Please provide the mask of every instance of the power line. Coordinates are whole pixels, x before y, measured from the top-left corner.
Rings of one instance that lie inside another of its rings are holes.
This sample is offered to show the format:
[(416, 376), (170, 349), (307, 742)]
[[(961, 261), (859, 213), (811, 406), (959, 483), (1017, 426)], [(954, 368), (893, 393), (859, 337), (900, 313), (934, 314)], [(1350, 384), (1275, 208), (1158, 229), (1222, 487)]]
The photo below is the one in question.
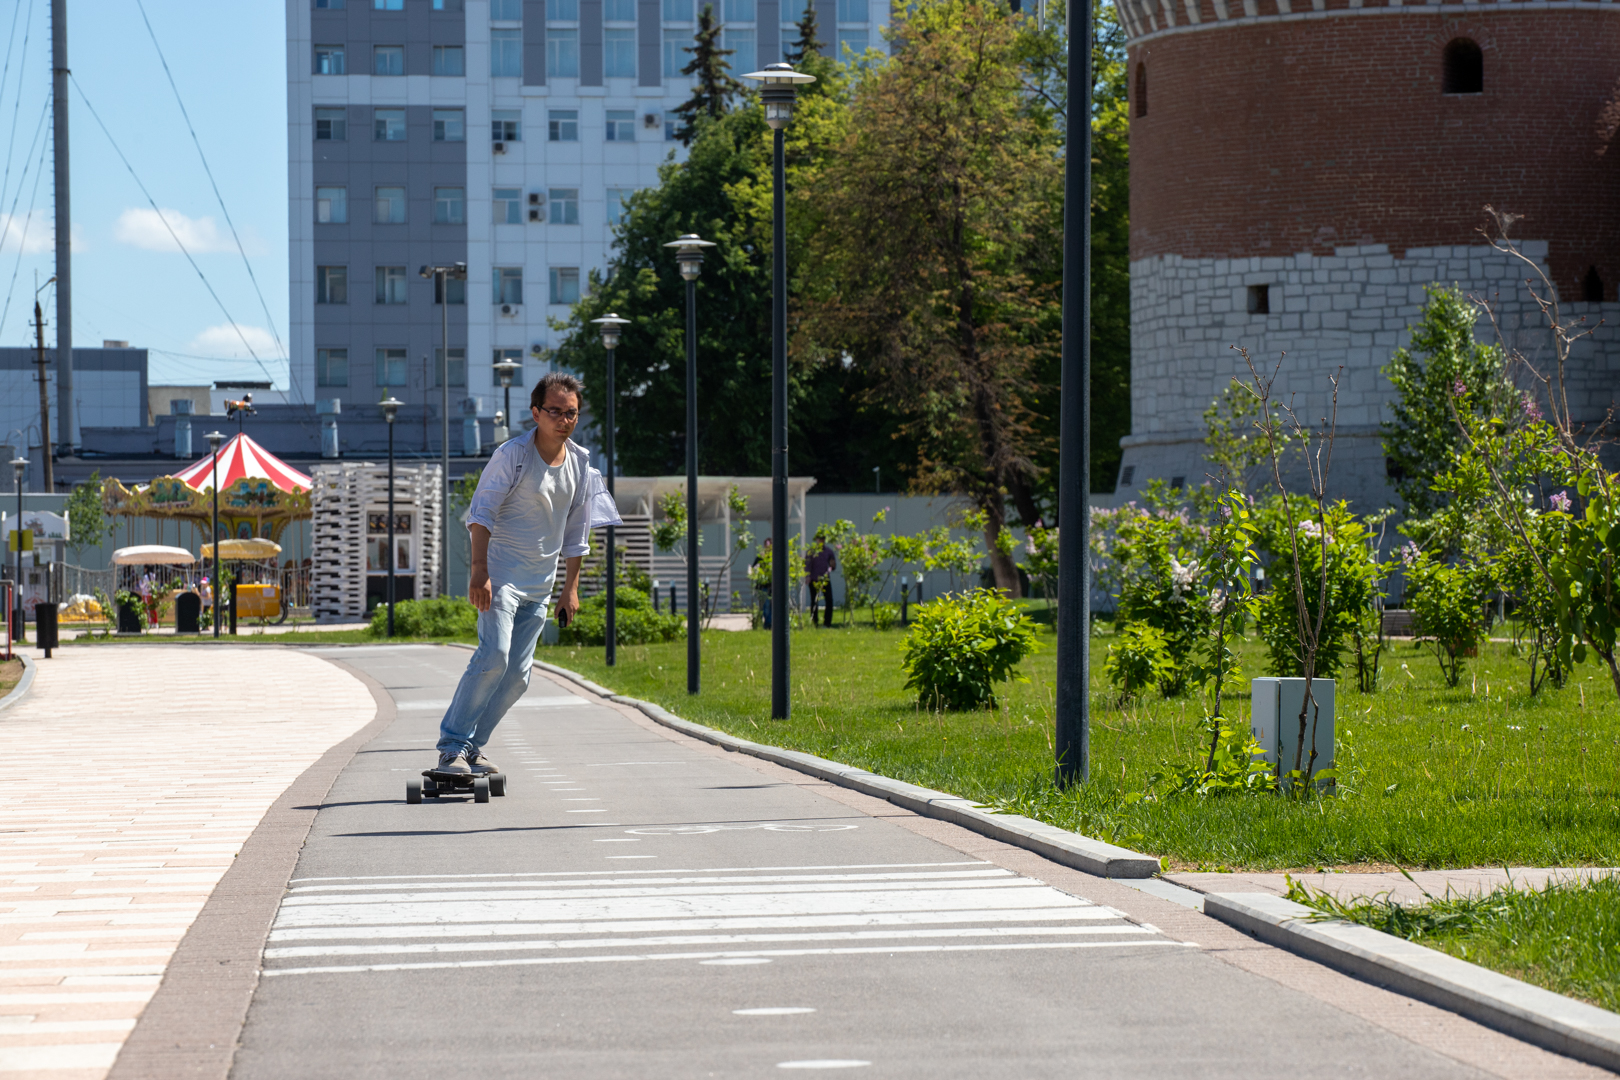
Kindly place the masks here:
[[(47, 97), (29, 152), (29, 161), (33, 160), (33, 149), (35, 145), (40, 145), (40, 153), (35, 175), (34, 185), (30, 198), (30, 210), (18, 240), (18, 251), (4, 307), (0, 309), (0, 335), (9, 316), (9, 308), (14, 296), (15, 288), (25, 250), (27, 236), (32, 220), (32, 211), (36, 203), (38, 187), (45, 167), (45, 154), (50, 145), (41, 140), (45, 120), (49, 114), (51, 103)], [(7, 232), (14, 220), (23, 185), (26, 181), (27, 170), (25, 166), (7, 218)]]
[[(22, 99), (22, 83), (24, 76), (24, 68), (19, 64), (19, 80), (11, 127), (8, 139), (7, 159), (3, 179), (0, 179), (0, 201), (3, 201), (5, 192), (8, 188), (17, 127)], [(0, 72), (0, 94), (3, 94), (9, 74), (9, 69), (15, 37), (16, 12), (15, 10), (4, 70)], [(31, 20), (34, 5), (29, 4), (29, 20), (25, 25), (25, 32), (23, 44), (23, 55), (26, 59), (28, 42), (31, 35)], [(19, 184), (23, 183), (20, 177)]]

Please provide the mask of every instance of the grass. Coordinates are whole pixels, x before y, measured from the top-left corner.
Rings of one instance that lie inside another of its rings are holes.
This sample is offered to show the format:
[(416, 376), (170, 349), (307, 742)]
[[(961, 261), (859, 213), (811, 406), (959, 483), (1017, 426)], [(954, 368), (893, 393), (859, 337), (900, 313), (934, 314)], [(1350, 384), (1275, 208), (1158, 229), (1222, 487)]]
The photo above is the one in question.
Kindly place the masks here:
[(1456, 957), (1611, 1010), (1620, 1011), (1620, 879), (1605, 877), (1581, 881), (1550, 882), (1541, 889), (1509, 887), (1484, 895), (1448, 895), (1415, 905), (1398, 903), (1385, 896), (1345, 903), (1296, 883), (1288, 896), (1329, 916), (1365, 925), (1439, 950)]
[(20, 659), (0, 661), (0, 696), (4, 696), (19, 683), (25, 670)]
[[(1299, 803), (1272, 796), (1128, 798), (1168, 762), (1192, 761), (1199, 752), (1204, 701), (1200, 696), (1120, 702), (1100, 679), (1101, 659), (1110, 637), (1102, 633), (1093, 642), (1092, 774), (1090, 783), (1062, 792), (1050, 784), (1055, 638), (1043, 627), (1040, 652), (1023, 666), (1028, 681), (1005, 687), (998, 711), (961, 714), (924, 713), (902, 688), (899, 645), (904, 635), (859, 625), (793, 633), (793, 719), (769, 720), (770, 648), (766, 631), (705, 633), (702, 694), (685, 693), (685, 643), (621, 647), (616, 669), (604, 666), (601, 650), (560, 646), (540, 649), (538, 655), (627, 695), (654, 701), (683, 717), (756, 740), (801, 750), (1009, 809), (1167, 858), (1174, 869), (1275, 869), (1381, 865), (1431, 868), (1514, 865), (1614, 865), (1620, 862), (1620, 708), (1605, 673), (1592, 664), (1580, 668), (1565, 688), (1527, 695), (1527, 666), (1503, 644), (1486, 644), (1457, 688), (1445, 688), (1433, 656), (1413, 644), (1387, 650), (1382, 688), (1367, 696), (1341, 681), (1337, 700), (1341, 795)], [(1265, 673), (1263, 648), (1252, 640), (1237, 647), (1247, 675)], [(1247, 719), (1246, 679), (1227, 713)]]

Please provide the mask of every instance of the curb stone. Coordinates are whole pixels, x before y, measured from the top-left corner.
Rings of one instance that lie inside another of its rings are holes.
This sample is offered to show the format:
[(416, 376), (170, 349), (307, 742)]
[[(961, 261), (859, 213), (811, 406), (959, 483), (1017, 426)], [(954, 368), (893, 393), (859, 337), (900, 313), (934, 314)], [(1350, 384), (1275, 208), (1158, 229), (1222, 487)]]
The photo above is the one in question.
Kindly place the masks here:
[(618, 695), (566, 669), (536, 659), (535, 665), (607, 700), (638, 709), (655, 722), (730, 751), (748, 754), (896, 804), (919, 815), (944, 820), (997, 840), (1029, 850), (1055, 862), (1101, 877), (1140, 879), (1152, 878), (1161, 870), (1158, 859), (1017, 815), (993, 814), (964, 798), (899, 781), (865, 770), (799, 752), (752, 742), (679, 718), (656, 704)]
[(14, 651), (13, 655), (22, 662), (25, 671), (18, 683), (4, 697), (0, 697), (0, 711), (7, 709), (21, 701), (30, 690), (37, 671), (37, 662), (24, 653)]
[(1367, 981), (1459, 1014), (1501, 1032), (1560, 1054), (1613, 1071), (1620, 1071), (1620, 1015), (1529, 984), (1374, 929), (1337, 920), (1310, 921), (1314, 912), (1305, 906), (1267, 893), (1213, 893), (1204, 895), (1204, 913), (1263, 941)]

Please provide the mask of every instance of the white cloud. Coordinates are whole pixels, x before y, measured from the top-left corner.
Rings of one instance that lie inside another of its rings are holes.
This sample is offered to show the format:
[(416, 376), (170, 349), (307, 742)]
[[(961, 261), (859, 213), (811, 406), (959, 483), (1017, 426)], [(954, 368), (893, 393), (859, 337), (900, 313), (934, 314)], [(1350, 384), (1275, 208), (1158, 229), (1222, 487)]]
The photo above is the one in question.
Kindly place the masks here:
[(192, 218), (176, 210), (164, 209), (160, 213), (149, 208), (128, 208), (121, 214), (114, 228), (114, 237), (121, 242), (147, 250), (163, 252), (179, 252), (175, 239), (176, 235), (187, 251), (196, 254), (234, 251), (234, 246), (227, 232), (217, 226), (214, 218), (207, 216)]
[(16, 252), (20, 246), (25, 254), (41, 254), (54, 250), (54, 225), (51, 215), (43, 210), (35, 210), (22, 217), (0, 212), (0, 251)]
[(279, 358), (280, 353), (270, 332), (257, 326), (227, 323), (207, 328), (194, 337), (188, 346), (188, 351), (195, 354), (232, 359), (251, 359), (243, 340), (244, 336), (260, 359)]

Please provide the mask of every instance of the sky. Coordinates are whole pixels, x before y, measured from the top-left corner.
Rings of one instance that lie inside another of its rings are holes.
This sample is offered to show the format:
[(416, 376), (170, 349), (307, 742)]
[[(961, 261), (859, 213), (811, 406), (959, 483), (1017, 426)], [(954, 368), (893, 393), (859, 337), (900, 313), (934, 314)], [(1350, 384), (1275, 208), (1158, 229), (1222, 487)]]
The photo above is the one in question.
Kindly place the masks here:
[[(149, 349), (149, 383), (202, 385), (219, 379), (271, 379), (279, 389), (287, 387), (288, 279), (285, 7), (279, 0), (68, 0), (68, 60), (78, 87), (69, 86), (73, 231), (73, 339), (76, 347), (97, 346), (111, 338)], [(54, 274), (54, 201), (49, 103), (51, 87), (50, 0), (0, 0), (0, 139), (6, 140), (0, 180), (0, 346), (33, 345), (32, 292)], [(142, 14), (143, 5), (224, 202), (217, 199)], [(55, 344), (54, 286), (41, 290), (47, 348)], [(108, 132), (150, 194), (150, 201), (112, 147)], [(228, 225), (226, 210), (246, 253), (262, 302)], [(195, 261), (207, 285), (174, 242), (176, 235)]]

